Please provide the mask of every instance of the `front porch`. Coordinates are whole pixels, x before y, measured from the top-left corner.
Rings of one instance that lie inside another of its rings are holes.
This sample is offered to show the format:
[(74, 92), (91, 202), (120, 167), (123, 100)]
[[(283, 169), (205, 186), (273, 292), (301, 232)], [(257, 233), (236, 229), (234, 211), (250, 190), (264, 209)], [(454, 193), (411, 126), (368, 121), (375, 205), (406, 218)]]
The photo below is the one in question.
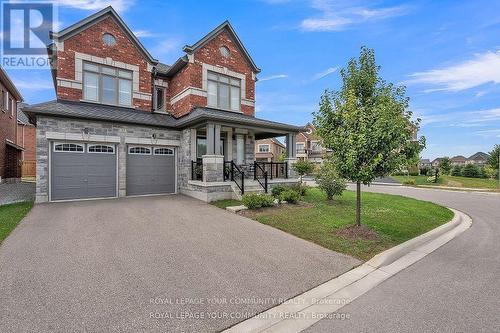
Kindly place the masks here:
[[(189, 130), (191, 149), (188, 179), (185, 186), (181, 188), (181, 192), (207, 202), (217, 200), (234, 198), (239, 200), (243, 194), (250, 192), (268, 192), (275, 184), (292, 183), (297, 183), (298, 179), (291, 167), (296, 160), (295, 137), (297, 132), (268, 128), (258, 128), (247, 126), (238, 126), (207, 122)], [(287, 156), (283, 162), (272, 162), (256, 161), (254, 153), (255, 140), (275, 137), (285, 137)]]

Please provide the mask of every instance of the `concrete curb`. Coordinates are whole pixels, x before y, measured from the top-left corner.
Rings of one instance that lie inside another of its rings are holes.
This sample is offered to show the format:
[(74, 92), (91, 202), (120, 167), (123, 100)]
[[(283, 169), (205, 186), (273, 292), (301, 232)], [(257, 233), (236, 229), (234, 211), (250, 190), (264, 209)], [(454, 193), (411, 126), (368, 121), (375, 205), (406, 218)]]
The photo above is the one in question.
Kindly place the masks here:
[(455, 214), (453, 219), (449, 222), (424, 234), (381, 253), (377, 255), (369, 261), (337, 277), (283, 303), (223, 331), (228, 333), (243, 332), (262, 332), (271, 333), (282, 332), (287, 333), (300, 332), (332, 314), (395, 274), (431, 253), (469, 228), (472, 223), (471, 218), (464, 213), (451, 209)]

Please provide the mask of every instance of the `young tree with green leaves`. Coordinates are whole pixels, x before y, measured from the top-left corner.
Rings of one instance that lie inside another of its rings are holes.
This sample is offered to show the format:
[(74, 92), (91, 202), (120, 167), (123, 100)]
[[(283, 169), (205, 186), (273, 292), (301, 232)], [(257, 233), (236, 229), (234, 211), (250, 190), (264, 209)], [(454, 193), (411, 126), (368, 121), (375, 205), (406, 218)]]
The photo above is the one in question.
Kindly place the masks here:
[(341, 196), (343, 192), (347, 188), (346, 181), (338, 176), (337, 171), (334, 164), (335, 163), (328, 159), (324, 161), (318, 172), (315, 179), (318, 186), (327, 196), (327, 200), (332, 201), (334, 196)]
[(498, 144), (494, 146), (494, 148), (489, 153), (490, 157), (489, 155), (488, 164), (489, 164), (491, 168), (498, 170), (500, 166), (499, 164), (500, 152), (500, 145)]
[(373, 50), (362, 46), (359, 59), (351, 59), (345, 68), (340, 71), (342, 82), (341, 90), (335, 91), (326, 90), (322, 96), (319, 106), (319, 111), (314, 113), (314, 124), (319, 135), (323, 140), (325, 147), (332, 150), (332, 157), (340, 177), (344, 178), (356, 183), (357, 196), (356, 205), (356, 224), (361, 225), (361, 184), (370, 184), (375, 178), (386, 176), (408, 164), (409, 160), (415, 160), (425, 145), (425, 141), (423, 137), (418, 141), (412, 140), (414, 132), (418, 130), (420, 120), (412, 121), (412, 112), (408, 110), (409, 99), (405, 93), (405, 87), (401, 86), (397, 87), (383, 80), (379, 75), (380, 67), (376, 64)]
[(443, 157), (440, 162), (439, 166), (443, 174), (448, 175), (450, 174), (452, 168), (451, 163), (451, 161), (449, 157)]
[(302, 179), (304, 175), (312, 173), (314, 170), (314, 164), (311, 162), (307, 160), (297, 160), (292, 166), (293, 170), (297, 172), (298, 175), (299, 173), (301, 185), (302, 183)]

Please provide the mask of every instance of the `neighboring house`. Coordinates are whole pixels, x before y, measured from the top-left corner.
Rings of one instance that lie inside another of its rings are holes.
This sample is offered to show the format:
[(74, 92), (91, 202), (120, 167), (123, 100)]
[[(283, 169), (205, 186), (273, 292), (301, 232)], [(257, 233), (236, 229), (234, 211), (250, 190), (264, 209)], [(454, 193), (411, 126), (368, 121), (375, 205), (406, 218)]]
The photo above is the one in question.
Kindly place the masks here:
[(53, 44), (48, 47), (55, 67), (51, 70), (58, 99), (22, 109), (31, 119), (36, 120), (37, 146), (37, 175), (36, 202), (47, 201), (172, 193), (182, 193), (207, 201), (229, 198), (239, 195), (242, 175), (253, 178), (249, 166), (253, 166), (255, 140), (286, 136), (288, 167), (295, 161), (295, 137), (304, 128), (255, 118), (255, 78), (260, 71), (228, 21), (224, 22), (198, 41), (183, 48), (185, 54), (171, 65), (162, 64), (152, 57), (112, 7), (108, 7), (57, 33), (52, 33)]
[(444, 158), (438, 158), (434, 159), (431, 163), (432, 163), (432, 167), (439, 167), (440, 164), (442, 159)]
[(482, 152), (478, 152), (469, 157), (467, 163), (474, 164), (479, 166), (483, 166), (487, 164), (490, 156), (489, 154)]
[(462, 166), (468, 163), (468, 161), (466, 157), (459, 155), (458, 155), (451, 158), (450, 159), (450, 164), (453, 166)]
[(269, 139), (265, 139), (256, 141), (255, 146), (255, 161), (274, 162), (278, 162), (280, 156), (284, 154), (286, 151), (285, 145), (275, 138), (271, 138)]
[(308, 123), (305, 127), (305, 131), (301, 132), (297, 135), (296, 145), (297, 153), (297, 158), (303, 160), (308, 160), (315, 163), (322, 163), (327, 153), (326, 149), (322, 147), (322, 143), (320, 138), (315, 134), (316, 129), (313, 124)]
[(17, 144), (24, 149), (21, 153), (22, 167), (22, 176), (25, 177), (26, 176), (31, 177), (35, 176), (36, 172), (36, 129), (34, 125), (30, 123), (30, 121), (26, 114), (22, 110), (22, 108), (27, 106), (26, 104), (20, 103), (17, 110)]
[(21, 177), (21, 156), (23, 149), (17, 143), (17, 104), (23, 100), (21, 95), (3, 68), (0, 67), (0, 182), (15, 180)]
[(432, 164), (430, 160), (428, 159), (420, 159), (419, 162), (419, 168), (430, 167), (432, 167)]

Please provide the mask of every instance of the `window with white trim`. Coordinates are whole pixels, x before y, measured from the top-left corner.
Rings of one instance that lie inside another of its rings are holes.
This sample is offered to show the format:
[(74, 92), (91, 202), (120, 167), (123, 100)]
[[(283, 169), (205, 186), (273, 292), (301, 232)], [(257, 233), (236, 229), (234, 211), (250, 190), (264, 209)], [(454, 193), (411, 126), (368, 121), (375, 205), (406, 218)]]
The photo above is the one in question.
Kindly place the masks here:
[(154, 148), (154, 155), (174, 155), (174, 153), (173, 149), (167, 148)]
[(138, 155), (151, 155), (151, 148), (147, 147), (137, 146), (135, 147), (129, 147), (129, 154)]
[(296, 147), (297, 153), (303, 153), (305, 152), (304, 143), (296, 143)]
[(157, 86), (155, 89), (154, 102), (155, 111), (156, 110), (160, 110), (164, 111), (165, 109), (165, 89), (166, 88)]
[(319, 141), (311, 141), (311, 150), (316, 151), (321, 151), (322, 149), (321, 145)]
[(115, 147), (110, 145), (102, 145), (96, 144), (98, 145), (88, 145), (88, 152), (91, 153), (97, 153), (110, 154), (114, 154), (115, 150)]
[(125, 106), (132, 106), (132, 72), (130, 71), (88, 62), (84, 62), (83, 67), (83, 100), (92, 101), (107, 104)]
[(217, 73), (208, 70), (207, 75), (207, 94), (208, 106), (220, 108), (229, 110), (238, 111), (240, 110), (241, 91), (241, 80), (239, 79)]
[(57, 143), (55, 144), (54, 145), (54, 152), (74, 152), (83, 153), (84, 151), (84, 145), (82, 144), (68, 143)]
[(2, 90), (1, 93), (1, 102), (0, 109), (4, 112), (6, 112), (7, 106), (7, 94), (5, 90)]
[(13, 117), (14, 117), (15, 112), (16, 102), (14, 99), (11, 99), (10, 102), (11, 102), (10, 109), (10, 116)]
[(269, 144), (260, 144), (259, 143), (258, 148), (259, 153), (268, 153), (270, 149), (269, 148)]

